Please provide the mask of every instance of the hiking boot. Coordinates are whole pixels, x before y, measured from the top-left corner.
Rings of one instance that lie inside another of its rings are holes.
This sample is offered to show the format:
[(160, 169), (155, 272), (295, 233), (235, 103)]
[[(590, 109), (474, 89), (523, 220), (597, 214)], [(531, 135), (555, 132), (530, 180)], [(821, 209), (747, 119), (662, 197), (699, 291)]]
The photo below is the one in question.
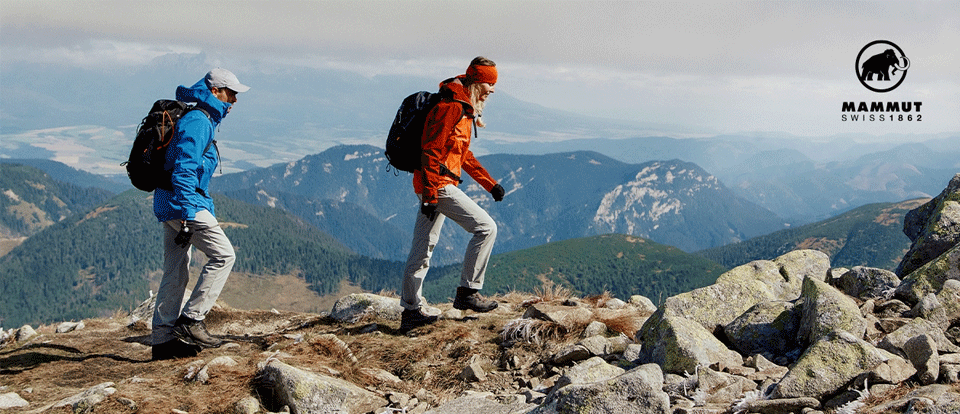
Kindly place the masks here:
[(434, 323), (438, 320), (438, 316), (425, 314), (421, 309), (413, 310), (403, 309), (401, 316), (401, 323), (399, 329), (400, 333), (404, 333), (415, 328)]
[(185, 358), (196, 357), (202, 349), (201, 347), (194, 345), (189, 345), (178, 339), (173, 339), (161, 344), (153, 345), (151, 351), (151, 360), (155, 361), (162, 360)]
[(203, 321), (194, 320), (185, 316), (180, 316), (176, 322), (173, 331), (174, 336), (186, 343), (190, 345), (194, 345), (206, 348), (215, 348), (222, 345), (222, 340), (211, 335), (207, 330)]
[(456, 309), (463, 310), (471, 310), (483, 313), (491, 311), (498, 307), (498, 302), (491, 300), (487, 300), (482, 297), (477, 289), (458, 287), (456, 296), (452, 306)]

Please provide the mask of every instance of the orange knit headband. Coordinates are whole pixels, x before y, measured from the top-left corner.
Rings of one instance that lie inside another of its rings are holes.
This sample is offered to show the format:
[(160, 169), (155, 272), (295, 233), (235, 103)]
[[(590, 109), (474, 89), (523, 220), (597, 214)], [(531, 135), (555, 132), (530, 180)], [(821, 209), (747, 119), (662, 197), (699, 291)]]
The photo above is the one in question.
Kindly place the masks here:
[(466, 77), (469, 81), (474, 82), (494, 84), (496, 83), (498, 74), (495, 66), (472, 65), (467, 68)]

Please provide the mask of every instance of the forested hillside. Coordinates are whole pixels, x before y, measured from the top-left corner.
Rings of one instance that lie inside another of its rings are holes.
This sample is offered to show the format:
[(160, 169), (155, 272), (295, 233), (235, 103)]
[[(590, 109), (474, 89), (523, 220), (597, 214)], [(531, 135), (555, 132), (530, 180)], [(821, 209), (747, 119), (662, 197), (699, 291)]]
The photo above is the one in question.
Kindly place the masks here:
[[(132, 307), (148, 296), (149, 289), (158, 282), (156, 270), (160, 269), (162, 256), (159, 225), (154, 217), (151, 195), (132, 189), (85, 213), (71, 216), (30, 237), (21, 245), (0, 259), (0, 324), (6, 326), (85, 318)], [(218, 217), (238, 254), (235, 271), (263, 274), (297, 273), (308, 282), (311, 288), (321, 295), (335, 291), (343, 279), (370, 290), (395, 286), (400, 264), (371, 259), (354, 254), (332, 238), (285, 212), (251, 205), (216, 195)]]
[[(79, 211), (83, 211), (108, 199), (112, 194), (107, 190), (83, 187), (54, 180), (45, 172), (37, 168), (25, 165), (10, 163), (0, 163), (0, 228), (0, 237), (12, 237), (29, 236)], [(63, 168), (69, 168), (60, 164)]]
[(701, 251), (697, 254), (728, 267), (732, 267), (755, 260), (768, 259), (796, 249), (816, 249), (828, 254), (834, 266), (841, 267), (866, 266), (894, 270), (912, 243), (903, 232), (904, 215), (929, 199), (916, 199), (895, 203), (879, 203), (866, 205), (829, 219), (795, 228), (783, 230), (741, 242)]
[[(726, 270), (723, 266), (671, 246), (659, 244), (643, 238), (618, 234), (606, 234), (551, 243), (528, 249), (495, 255), (491, 260), (486, 275), (484, 293), (505, 293), (511, 291), (531, 292), (546, 285), (553, 284), (570, 290), (577, 295), (592, 295), (607, 292), (618, 298), (628, 298), (632, 295), (643, 295), (656, 302), (661, 299), (714, 283), (717, 277)], [(443, 301), (452, 296), (460, 280), (461, 265), (452, 265), (437, 270), (435, 279), (430, 278), (424, 285), (424, 295), (431, 301)]]
[(119, 182), (107, 177), (72, 167), (60, 162), (47, 159), (23, 159), (11, 158), (9, 159), (0, 159), (0, 164), (16, 164), (33, 167), (43, 171), (47, 174), (54, 180), (64, 183), (68, 183), (83, 188), (94, 188), (106, 190), (111, 194), (117, 194), (127, 190), (133, 188), (126, 176), (116, 178)]

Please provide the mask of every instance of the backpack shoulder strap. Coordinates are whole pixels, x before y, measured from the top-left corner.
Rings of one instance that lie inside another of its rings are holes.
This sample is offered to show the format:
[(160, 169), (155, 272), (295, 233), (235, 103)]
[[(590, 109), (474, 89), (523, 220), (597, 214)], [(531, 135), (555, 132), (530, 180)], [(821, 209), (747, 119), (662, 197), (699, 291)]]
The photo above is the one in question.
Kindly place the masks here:
[(194, 105), (190, 110), (190, 111), (194, 110), (198, 110), (204, 114), (208, 119), (212, 117), (211, 116), (205, 109), (199, 107), (199, 105)]

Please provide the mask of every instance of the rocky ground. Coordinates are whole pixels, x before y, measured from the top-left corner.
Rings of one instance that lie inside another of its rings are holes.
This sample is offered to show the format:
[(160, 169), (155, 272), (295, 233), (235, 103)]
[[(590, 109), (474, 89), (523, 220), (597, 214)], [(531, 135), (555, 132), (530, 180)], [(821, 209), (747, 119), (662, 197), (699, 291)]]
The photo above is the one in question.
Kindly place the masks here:
[[(435, 325), (398, 335), (397, 298), (366, 294), (351, 295), (341, 300), (331, 315), (266, 311), (246, 311), (218, 305), (208, 316), (208, 327), (229, 340), (223, 347), (203, 351), (198, 357), (167, 361), (150, 361), (149, 328), (141, 318), (149, 313), (149, 302), (131, 314), (40, 327), (32, 334), (13, 329), (0, 352), (0, 406), (15, 412), (178, 413), (335, 412), (364, 413), (452, 413), (481, 408), (492, 413), (571, 412), (550, 405), (551, 391), (626, 376), (625, 372), (651, 371), (650, 365), (639, 364), (643, 346), (632, 338), (652, 313), (651, 304), (638, 296), (628, 303), (605, 296), (578, 299), (555, 287), (533, 294), (515, 293), (499, 297), (502, 307), (488, 314), (463, 314), (442, 303), (436, 308), (445, 317)], [(652, 412), (735, 412), (753, 397), (756, 412), (837, 411), (838, 403), (829, 411), (816, 399), (763, 399), (759, 386), (784, 377), (789, 369), (755, 355), (734, 366), (703, 366), (683, 375), (665, 373), (657, 367), (652, 375), (660, 378), (660, 391), (634, 385), (634, 394), (644, 396), (647, 407), (667, 404)], [(874, 389), (868, 398), (860, 398), (861, 412), (891, 401), (901, 405), (891, 412), (905, 412), (908, 406), (937, 401), (928, 397), (903, 397), (912, 392), (941, 398), (960, 392), (954, 385), (930, 389), (914, 373), (898, 383)], [(334, 396), (303, 397), (311, 380), (338, 389)], [(305, 401), (295, 402), (297, 391), (283, 391), (284, 384), (294, 384)], [(601, 407), (582, 412), (649, 412), (607, 410)], [(748, 386), (729, 378), (747, 378)], [(763, 408), (762, 401), (781, 405)]]
[[(0, 352), (0, 407), (23, 412), (72, 412), (85, 391), (94, 396), (91, 412), (236, 412), (238, 403), (255, 401), (260, 412), (281, 411), (285, 405), (280, 397), (270, 396), (263, 383), (266, 364), (279, 362), (303, 371), (345, 380), (378, 403), (368, 411), (382, 413), (388, 405), (409, 412), (425, 412), (466, 393), (488, 392), (498, 396), (523, 396), (524, 390), (545, 389), (560, 371), (555, 367), (531, 365), (549, 347), (575, 340), (589, 321), (578, 321), (568, 329), (558, 326), (541, 333), (543, 344), (524, 343), (504, 348), (503, 328), (538, 300), (544, 306), (543, 296), (514, 294), (498, 297), (502, 306), (490, 314), (463, 314), (442, 303), (438, 308), (446, 317), (434, 325), (403, 335), (398, 334), (398, 299), (374, 295), (350, 295), (343, 302), (370, 297), (384, 302), (389, 306), (381, 315), (353, 305), (340, 320), (320, 314), (238, 310), (222, 304), (208, 314), (207, 324), (212, 333), (224, 336), (229, 342), (220, 348), (205, 350), (195, 358), (150, 362), (150, 331), (145, 319), (149, 313), (150, 301), (132, 314), (118, 314), (110, 318), (11, 330)], [(522, 374), (521, 364), (542, 371), (539, 376)], [(591, 309), (596, 302), (580, 301), (582, 310)], [(554, 303), (570, 299), (551, 296)], [(640, 325), (623, 326), (635, 332)], [(636, 314), (635, 307), (623, 312)]]

